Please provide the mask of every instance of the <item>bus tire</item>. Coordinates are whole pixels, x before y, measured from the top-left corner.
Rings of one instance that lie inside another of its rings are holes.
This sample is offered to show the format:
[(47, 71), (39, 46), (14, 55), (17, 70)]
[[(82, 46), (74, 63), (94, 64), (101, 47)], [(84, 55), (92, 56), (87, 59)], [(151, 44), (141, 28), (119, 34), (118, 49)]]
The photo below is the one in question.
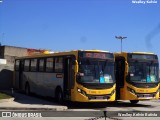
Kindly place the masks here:
[(29, 83), (26, 83), (25, 88), (25, 93), (26, 95), (30, 95), (30, 87)]
[(130, 100), (131, 104), (137, 104), (139, 101), (140, 100)]
[(59, 104), (63, 104), (63, 94), (61, 89), (60, 88), (56, 90), (56, 100)]

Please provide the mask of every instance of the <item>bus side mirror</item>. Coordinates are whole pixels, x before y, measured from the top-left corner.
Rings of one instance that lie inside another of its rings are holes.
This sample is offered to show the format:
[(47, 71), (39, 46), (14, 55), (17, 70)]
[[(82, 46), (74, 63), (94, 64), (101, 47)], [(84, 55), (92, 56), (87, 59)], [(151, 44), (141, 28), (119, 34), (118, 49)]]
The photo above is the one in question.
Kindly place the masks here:
[(78, 62), (79, 61), (75, 60), (75, 72), (78, 73)]
[(125, 60), (125, 67), (126, 65), (125, 69), (126, 68), (125, 72), (126, 71), (125, 73), (128, 77), (129, 74), (128, 69), (129, 71), (128, 67), (129, 68), (128, 64)]

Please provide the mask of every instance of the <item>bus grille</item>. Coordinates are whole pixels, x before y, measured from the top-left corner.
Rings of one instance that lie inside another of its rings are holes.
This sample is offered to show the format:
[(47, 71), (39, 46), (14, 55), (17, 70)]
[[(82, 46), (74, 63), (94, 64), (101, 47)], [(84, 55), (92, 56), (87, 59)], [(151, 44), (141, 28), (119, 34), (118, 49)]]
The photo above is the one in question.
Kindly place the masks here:
[(150, 94), (136, 94), (138, 98), (139, 97), (155, 97), (156, 94), (154, 93)]
[(110, 95), (98, 95), (100, 96), (94, 95), (87, 95), (89, 100), (102, 100), (106, 99), (106, 100), (110, 99)]

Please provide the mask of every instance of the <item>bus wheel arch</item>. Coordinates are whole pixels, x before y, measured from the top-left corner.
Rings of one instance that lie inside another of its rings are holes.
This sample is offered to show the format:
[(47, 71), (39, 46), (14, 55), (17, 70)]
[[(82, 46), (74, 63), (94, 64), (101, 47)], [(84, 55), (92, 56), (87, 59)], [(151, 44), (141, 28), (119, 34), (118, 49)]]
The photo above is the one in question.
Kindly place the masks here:
[(26, 95), (30, 95), (30, 87), (29, 82), (26, 82), (25, 85), (25, 91)]
[(57, 86), (55, 91), (55, 95), (56, 101), (60, 104), (64, 103), (63, 102), (63, 95), (62, 88), (59, 86)]
[(140, 100), (130, 100), (131, 104), (137, 104), (139, 101)]

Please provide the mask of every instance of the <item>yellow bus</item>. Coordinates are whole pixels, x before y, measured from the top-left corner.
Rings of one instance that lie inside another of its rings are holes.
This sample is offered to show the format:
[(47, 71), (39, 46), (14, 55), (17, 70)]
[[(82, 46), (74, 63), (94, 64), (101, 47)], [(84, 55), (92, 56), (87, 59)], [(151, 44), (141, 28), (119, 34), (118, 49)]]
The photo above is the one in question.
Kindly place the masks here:
[(81, 102), (100, 102), (115, 101), (115, 94), (114, 61), (114, 54), (107, 51), (95, 50), (73, 50), (75, 51), (61, 52), (46, 54), (34, 55), (25, 57), (17, 58), (15, 61), (15, 75), (14, 84), (15, 88), (23, 90), (28, 94), (31, 93), (35, 93), (42, 96), (48, 96), (55, 97), (60, 104), (63, 100), (67, 100)]
[(131, 53), (125, 52), (121, 52), (123, 53), (114, 53), (115, 57), (115, 61), (116, 67), (115, 65), (116, 70), (115, 74), (116, 82), (116, 99), (119, 100), (130, 100), (130, 102), (134, 104), (138, 103), (139, 100), (158, 99), (159, 97), (159, 79), (158, 81), (159, 75), (159, 64), (157, 55), (152, 53), (140, 52), (135, 52)]

